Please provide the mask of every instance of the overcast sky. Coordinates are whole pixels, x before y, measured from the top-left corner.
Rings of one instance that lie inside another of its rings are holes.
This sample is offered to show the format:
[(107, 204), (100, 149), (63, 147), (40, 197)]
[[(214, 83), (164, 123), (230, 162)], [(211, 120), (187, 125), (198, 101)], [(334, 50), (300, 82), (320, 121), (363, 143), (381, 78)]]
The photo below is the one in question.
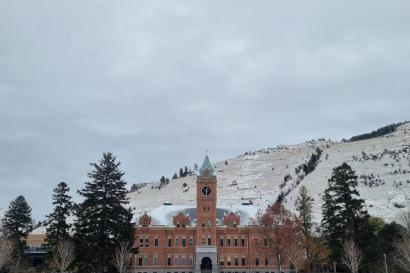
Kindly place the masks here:
[(50, 209), (52, 188), (60, 181), (65, 181), (72, 187), (72, 194), (83, 185), (90, 163), (98, 160), (104, 151), (112, 151), (121, 160), (127, 182), (157, 181), (162, 175), (170, 176), (182, 166), (200, 163), (207, 148), (212, 162), (232, 157), (249, 150), (301, 142), (307, 139), (322, 137), (338, 139), (375, 129), (386, 124), (410, 119), (410, 1), (402, 1), (134, 1), (36, 1), (0, 0), (0, 207), (5, 208), (18, 194), (24, 194), (33, 209), (33, 216), (40, 220)]

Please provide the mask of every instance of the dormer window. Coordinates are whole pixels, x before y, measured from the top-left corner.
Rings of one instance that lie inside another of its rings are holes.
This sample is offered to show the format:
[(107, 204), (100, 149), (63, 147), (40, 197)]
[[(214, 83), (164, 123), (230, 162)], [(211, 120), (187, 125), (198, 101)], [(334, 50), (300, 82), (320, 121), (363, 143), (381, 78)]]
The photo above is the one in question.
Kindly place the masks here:
[(143, 227), (148, 227), (148, 222), (149, 221), (145, 220), (143, 222)]

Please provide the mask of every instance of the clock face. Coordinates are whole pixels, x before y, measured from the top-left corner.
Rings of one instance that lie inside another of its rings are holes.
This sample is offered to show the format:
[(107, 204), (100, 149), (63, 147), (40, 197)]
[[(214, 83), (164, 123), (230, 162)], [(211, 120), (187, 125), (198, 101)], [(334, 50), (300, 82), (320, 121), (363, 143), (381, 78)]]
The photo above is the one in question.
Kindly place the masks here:
[(208, 196), (211, 192), (211, 188), (209, 186), (205, 186), (202, 190), (202, 193), (206, 196)]

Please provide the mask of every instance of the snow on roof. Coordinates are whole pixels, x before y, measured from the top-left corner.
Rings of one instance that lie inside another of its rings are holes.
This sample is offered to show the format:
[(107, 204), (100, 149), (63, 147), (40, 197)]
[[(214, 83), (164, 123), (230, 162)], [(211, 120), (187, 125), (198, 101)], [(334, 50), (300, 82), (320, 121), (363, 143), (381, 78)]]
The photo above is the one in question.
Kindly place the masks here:
[[(155, 225), (169, 226), (173, 226), (173, 216), (175, 216), (180, 212), (189, 215), (191, 224), (196, 224), (196, 207), (191, 206), (175, 205), (163, 205), (156, 208), (151, 211), (146, 212), (152, 219), (152, 224)], [(257, 212), (257, 208), (252, 205), (238, 205), (236, 206), (222, 206), (217, 208), (217, 224), (222, 226), (224, 216), (229, 214), (231, 212), (241, 215), (240, 216), (241, 225), (248, 225)], [(141, 217), (145, 212), (137, 216)]]

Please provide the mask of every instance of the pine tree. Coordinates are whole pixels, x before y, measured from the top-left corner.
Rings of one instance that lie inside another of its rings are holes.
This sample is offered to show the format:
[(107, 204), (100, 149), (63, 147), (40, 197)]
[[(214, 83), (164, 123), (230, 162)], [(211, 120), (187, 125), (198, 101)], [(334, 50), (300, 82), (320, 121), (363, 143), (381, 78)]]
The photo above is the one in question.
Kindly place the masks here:
[(182, 168), (180, 168), (179, 172), (179, 176), (182, 177), (184, 177), (184, 173)]
[(177, 179), (178, 178), (177, 173), (174, 173), (173, 177), (171, 178), (173, 179)]
[(20, 195), (14, 200), (10, 203), (9, 208), (6, 212), (2, 221), (5, 230), (6, 236), (14, 242), (16, 246), (16, 250), (19, 254), (23, 256), (26, 243), (25, 241), (29, 232), (32, 230), (32, 226), (31, 209), (24, 197)]
[(69, 217), (73, 205), (71, 200), (71, 196), (67, 195), (70, 189), (65, 182), (60, 182), (54, 190), (53, 201), (54, 209), (52, 213), (46, 216), (48, 224), (46, 231), (46, 244), (51, 248), (56, 246), (58, 242), (69, 238), (70, 234), (71, 224), (67, 223), (67, 217)]
[(91, 180), (86, 182), (84, 188), (78, 193), (85, 199), (78, 207), (76, 213), (77, 219), (74, 224), (75, 228), (75, 235), (74, 237), (78, 254), (77, 258), (81, 272), (92, 272), (99, 273), (107, 271), (113, 271), (113, 267), (111, 262), (116, 246), (121, 242), (131, 242), (132, 238), (132, 212), (124, 207), (128, 204), (126, 184), (122, 178), (124, 174), (119, 168), (120, 164), (111, 153), (104, 153), (102, 159), (97, 163), (91, 164), (93, 170), (87, 174)]
[(297, 208), (296, 208), (299, 213), (298, 218), (299, 216), (300, 222), (301, 221), (303, 232), (306, 237), (310, 237), (311, 233), (312, 225), (312, 211), (313, 199), (310, 195), (309, 197), (307, 189), (304, 185), (300, 189), (299, 194), (296, 201)]
[[(309, 197), (307, 189), (304, 185), (300, 189), (299, 194), (296, 201), (296, 208), (299, 214), (298, 216), (301, 226), (305, 241), (305, 244), (304, 244), (307, 256), (309, 262), (310, 260), (310, 247), (309, 249), (311, 239), (312, 219), (312, 211), (313, 199), (310, 195)], [(310, 266), (308, 266), (308, 272), (310, 272)]]
[(185, 178), (188, 174), (188, 168), (189, 167), (185, 166), (184, 171), (184, 176)]
[(359, 233), (360, 225), (364, 217), (367, 217), (367, 212), (363, 210), (364, 201), (359, 198), (359, 193), (356, 188), (358, 184), (356, 174), (346, 162), (341, 165), (333, 169), (332, 176), (328, 181), (329, 185), (325, 191), (323, 197), (324, 203), (322, 207), (322, 225), (327, 244), (331, 252), (330, 257), (331, 261), (336, 262), (340, 259), (341, 256), (342, 246), (345, 239), (354, 239), (354, 235)]

